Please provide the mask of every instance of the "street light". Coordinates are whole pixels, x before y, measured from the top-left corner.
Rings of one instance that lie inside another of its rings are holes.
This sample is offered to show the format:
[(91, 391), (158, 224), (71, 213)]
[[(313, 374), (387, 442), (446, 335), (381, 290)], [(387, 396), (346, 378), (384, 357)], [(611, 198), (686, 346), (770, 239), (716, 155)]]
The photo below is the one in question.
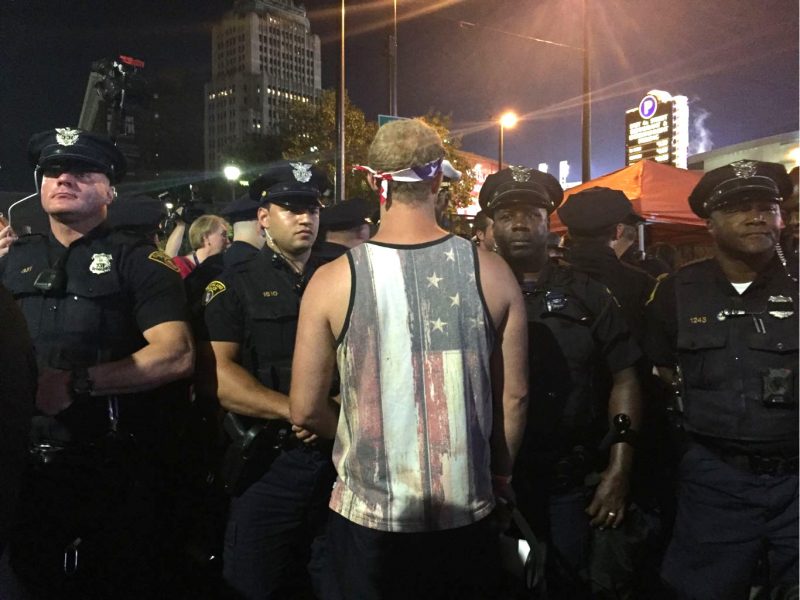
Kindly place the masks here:
[(226, 165), (223, 170), (224, 176), (231, 184), (232, 196), (232, 200), (235, 201), (236, 199), (236, 183), (239, 179), (241, 175), (241, 170), (237, 166), (233, 165)]
[(498, 121), (499, 127), (499, 141), (498, 164), (498, 171), (502, 170), (503, 166), (504, 150), (504, 130), (507, 128), (512, 128), (518, 123), (518, 117), (513, 111), (508, 111), (501, 115)]

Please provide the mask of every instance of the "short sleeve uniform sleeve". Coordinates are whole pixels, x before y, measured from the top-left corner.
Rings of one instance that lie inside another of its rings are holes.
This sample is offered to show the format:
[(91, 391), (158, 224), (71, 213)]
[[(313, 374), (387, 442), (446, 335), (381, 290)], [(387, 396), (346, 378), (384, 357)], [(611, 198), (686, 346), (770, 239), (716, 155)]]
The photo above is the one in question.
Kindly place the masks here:
[(131, 250), (123, 264), (123, 285), (125, 292), (131, 300), (137, 325), (142, 332), (159, 324), (172, 321), (187, 321), (188, 319), (184, 286), (177, 269), (166, 254), (149, 245), (140, 245)]
[(221, 341), (239, 343), (243, 343), (245, 335), (245, 312), (240, 298), (233, 281), (230, 277), (223, 277), (209, 283), (206, 289), (203, 301), (205, 305), (204, 316), (208, 341)]
[(677, 363), (676, 349), (677, 331), (677, 325), (675, 291), (675, 280), (672, 276), (659, 281), (656, 287), (653, 291), (645, 308), (645, 334), (643, 344), (645, 353), (656, 366), (671, 367)]
[(632, 366), (641, 358), (642, 353), (631, 333), (620, 306), (609, 290), (599, 287), (592, 294), (595, 306), (593, 311), (596, 316), (593, 328), (593, 335), (598, 345), (600, 353), (604, 358), (610, 371), (615, 373)]

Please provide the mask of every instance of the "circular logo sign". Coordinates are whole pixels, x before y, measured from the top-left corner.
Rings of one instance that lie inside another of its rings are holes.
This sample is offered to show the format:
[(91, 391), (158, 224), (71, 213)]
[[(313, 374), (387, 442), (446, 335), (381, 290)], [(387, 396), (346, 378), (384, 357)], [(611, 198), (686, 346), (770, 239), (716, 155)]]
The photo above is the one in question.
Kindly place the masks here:
[(657, 109), (658, 103), (657, 99), (652, 95), (646, 95), (640, 102), (639, 107), (639, 111), (641, 118), (648, 119), (652, 117), (655, 113)]

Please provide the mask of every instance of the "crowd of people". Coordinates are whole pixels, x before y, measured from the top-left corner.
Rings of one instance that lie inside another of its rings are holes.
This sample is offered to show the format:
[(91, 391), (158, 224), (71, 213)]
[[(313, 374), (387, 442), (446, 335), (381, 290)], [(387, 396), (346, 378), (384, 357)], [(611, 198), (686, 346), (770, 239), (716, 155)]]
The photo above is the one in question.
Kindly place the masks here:
[[(115, 197), (127, 163), (111, 139), (64, 127), (34, 135), (27, 149), (51, 231), (17, 237), (10, 225), (0, 229), (0, 341), (0, 598), (41, 599), (187, 598), (368, 600), (373, 599), (790, 598), (798, 591), (798, 174), (773, 163), (744, 159), (705, 173), (686, 202), (707, 224), (714, 256), (679, 267), (668, 244), (648, 258), (635, 254), (638, 216), (624, 192), (596, 186), (565, 198), (557, 179), (532, 168), (510, 166), (487, 177), (470, 241), (444, 229), (442, 180), (459, 176), (448, 164), (439, 134), (419, 120), (400, 120), (379, 128), (362, 171), (379, 201), (353, 199), (325, 208), (326, 169), (300, 160), (271, 163), (220, 215), (184, 216), (164, 233), (160, 200)], [(563, 238), (550, 232), (550, 215), (555, 211), (569, 232)]]

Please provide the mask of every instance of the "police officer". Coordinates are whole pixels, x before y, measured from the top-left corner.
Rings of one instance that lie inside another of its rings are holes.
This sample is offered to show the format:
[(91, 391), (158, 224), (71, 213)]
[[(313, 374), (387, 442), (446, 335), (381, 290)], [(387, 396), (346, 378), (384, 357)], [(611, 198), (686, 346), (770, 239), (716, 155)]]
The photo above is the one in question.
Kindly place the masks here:
[(110, 229), (117, 229), (144, 236), (148, 240), (157, 245), (160, 241), (159, 237), (162, 232), (162, 225), (168, 217), (167, 211), (161, 201), (142, 194), (122, 195), (109, 207), (107, 220), (107, 224)]
[(233, 228), (233, 239), (231, 244), (222, 256), (224, 267), (228, 268), (245, 261), (252, 257), (263, 248), (265, 241), (265, 234), (258, 221), (258, 210), (261, 205), (257, 200), (252, 199), (248, 193), (241, 196), (224, 208), (220, 215), (226, 218)]
[(607, 287), (618, 301), (626, 318), (629, 327), (637, 339), (642, 335), (644, 306), (655, 284), (655, 279), (642, 270), (620, 260), (611, 246), (621, 236), (625, 221), (643, 220), (635, 212), (631, 203), (622, 191), (601, 187), (593, 187), (572, 195), (557, 210), (560, 219), (568, 229), (571, 243), (565, 257), (572, 267), (587, 274)]
[(314, 258), (323, 264), (329, 262), (342, 255), (350, 249), (362, 243), (370, 238), (372, 221), (370, 217), (377, 208), (363, 198), (354, 198), (323, 209), (320, 216), (320, 237), (324, 239), (316, 241), (313, 251)]
[(228, 587), (243, 598), (276, 598), (301, 597), (310, 592), (309, 577), (305, 572), (313, 538), (323, 530), (334, 472), (330, 458), (330, 443), (325, 445), (303, 430), (291, 431), (288, 395), (300, 297), (311, 272), (308, 261), (318, 229), (321, 191), (328, 183), (323, 170), (309, 164), (282, 162), (273, 166), (250, 186), (253, 198), (261, 202), (257, 217), (268, 243), (254, 258), (233, 267), (207, 286), (205, 318), (216, 365), (217, 395), (223, 408), (227, 409), (226, 429), (233, 437), (224, 468), (227, 488), (233, 496), (226, 531), (223, 576)]
[[(550, 214), (562, 200), (564, 194), (555, 177), (532, 169), (511, 167), (489, 176), (480, 192), (480, 206), (494, 221), (494, 234), (499, 254), (507, 260), (519, 280), (527, 306), (530, 346), (530, 408), (527, 430), (513, 479), (521, 510), (550, 543), (552, 561), (548, 588), (565, 597), (581, 597), (588, 594), (588, 582), (580, 580), (589, 563), (590, 526), (603, 529), (620, 527), (625, 519), (635, 429), (639, 421), (639, 387), (633, 366), (640, 355), (615, 300), (606, 288), (584, 274), (549, 260), (546, 246)], [(615, 415), (624, 415), (625, 426), (609, 436)], [(586, 476), (599, 472), (595, 485), (585, 485)], [(604, 437), (610, 449), (601, 447)]]
[(747, 598), (760, 560), (766, 558), (770, 585), (798, 585), (798, 283), (776, 250), (781, 224), (780, 205), (793, 189), (783, 165), (743, 159), (705, 173), (688, 199), (692, 211), (705, 220), (715, 246), (715, 257), (687, 265), (659, 284), (647, 309), (645, 348), (666, 379), (679, 372), (682, 406), (687, 443), (679, 470), (678, 509), (672, 540), (664, 560), (662, 575), (682, 598)]
[(125, 158), (109, 139), (76, 129), (61, 128), (33, 135), (28, 148), (30, 164), (36, 168), (42, 205), (50, 224), (50, 235), (21, 236), (4, 259), (1, 278), (23, 311), (36, 349), (39, 371), (32, 458), (22, 493), (23, 512), (10, 549), (14, 568), (36, 597), (52, 598), (153, 597), (163, 539), (157, 532), (157, 463), (168, 428), (167, 415), (169, 393), (161, 386), (188, 376), (193, 368), (193, 343), (185, 318), (185, 299), (178, 275), (168, 258), (140, 236), (111, 231), (105, 223), (108, 209), (116, 194), (114, 186), (125, 175)]

